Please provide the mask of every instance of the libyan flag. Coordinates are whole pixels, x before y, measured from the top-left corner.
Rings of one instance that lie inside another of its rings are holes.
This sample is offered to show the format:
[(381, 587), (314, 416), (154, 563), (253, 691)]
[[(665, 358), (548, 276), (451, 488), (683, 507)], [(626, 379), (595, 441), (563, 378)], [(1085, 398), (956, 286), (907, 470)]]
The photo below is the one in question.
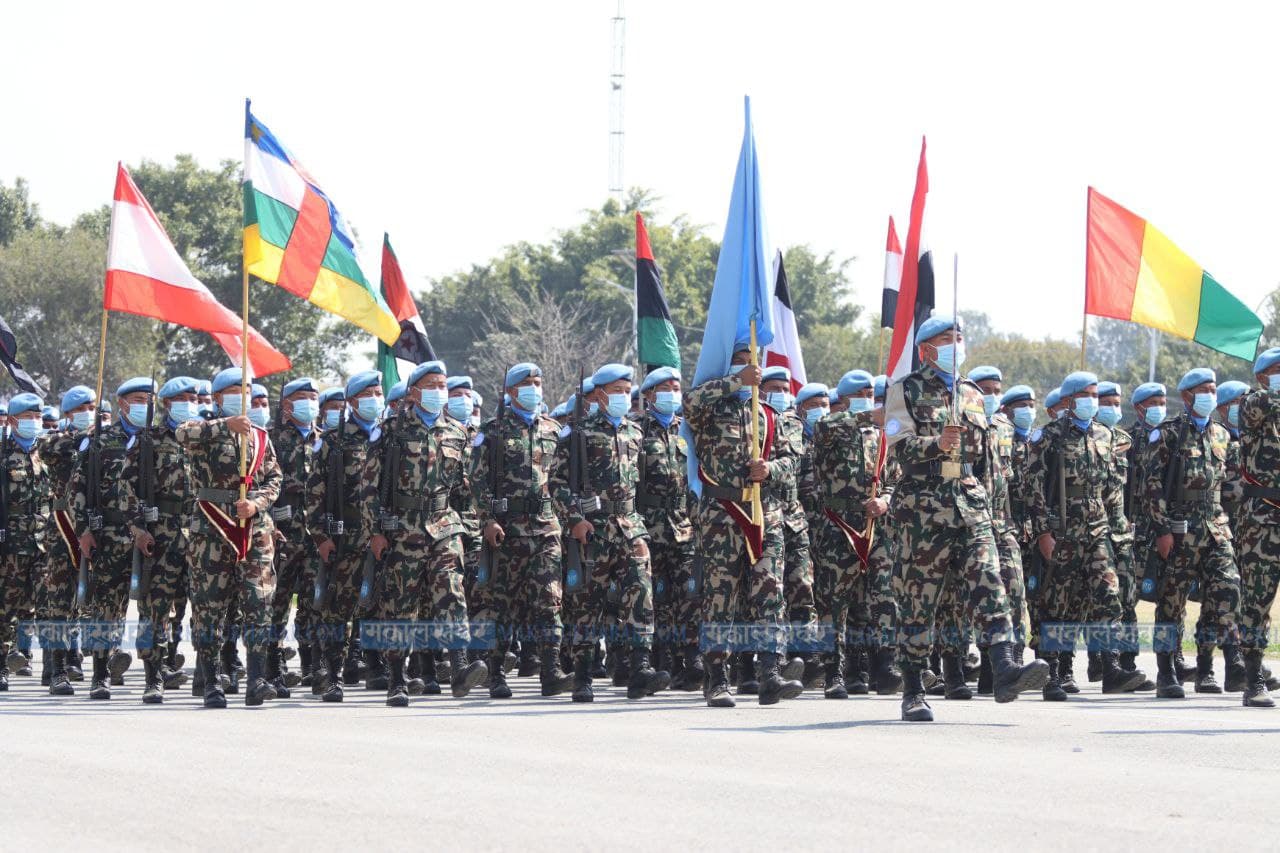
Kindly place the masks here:
[(663, 366), (680, 369), (681, 364), (678, 340), (659, 273), (642, 216), (636, 212), (636, 328), (638, 361), (648, 370)]

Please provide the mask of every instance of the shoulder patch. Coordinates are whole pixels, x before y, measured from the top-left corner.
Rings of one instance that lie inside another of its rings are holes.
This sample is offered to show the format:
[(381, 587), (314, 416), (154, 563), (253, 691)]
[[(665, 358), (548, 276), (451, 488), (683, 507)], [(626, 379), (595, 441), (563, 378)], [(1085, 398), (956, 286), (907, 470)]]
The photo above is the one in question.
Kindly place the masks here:
[(1154, 428), (1149, 432), (1148, 437), (1149, 443), (1154, 443), (1158, 442), (1162, 434), (1160, 428)]
[(1038, 443), (1043, 435), (1043, 428), (1037, 428), (1031, 432), (1029, 436), (1030, 443)]
[(485, 433), (482, 431), (477, 433), (472, 442), (472, 447), (479, 447), (484, 444), (485, 440)]
[(323, 445), (323, 438), (317, 437), (311, 446), (311, 449), (313, 453), (319, 452)]
[(125, 450), (131, 450), (136, 442), (136, 436), (130, 436), (127, 441), (125, 445)]
[(561, 439), (567, 438), (572, 432), (572, 427), (568, 425), (564, 425), (558, 433), (558, 437)]
[(901, 430), (901, 425), (897, 419), (890, 419), (885, 426), (885, 431), (887, 435), (892, 436), (897, 435)]
[(374, 426), (369, 434), (368, 439), (370, 443), (377, 441), (382, 435), (382, 428), (379, 426)]
[(90, 442), (90, 438), (87, 436), (81, 440), (77, 451), (82, 452), (86, 451), (89, 446)]

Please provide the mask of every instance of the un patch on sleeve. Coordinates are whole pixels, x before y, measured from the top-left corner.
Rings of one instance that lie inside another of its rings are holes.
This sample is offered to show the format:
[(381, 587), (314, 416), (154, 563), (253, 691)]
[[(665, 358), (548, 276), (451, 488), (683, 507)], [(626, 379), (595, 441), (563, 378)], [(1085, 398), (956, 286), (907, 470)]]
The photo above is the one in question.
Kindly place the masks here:
[(1041, 438), (1043, 434), (1043, 429), (1037, 428), (1030, 434), (1029, 438), (1032, 443), (1037, 443)]
[(474, 447), (479, 447), (484, 443), (485, 439), (485, 434), (482, 432), (478, 432), (474, 439), (472, 443)]
[(1150, 443), (1154, 443), (1160, 440), (1161, 435), (1161, 431), (1159, 428), (1155, 428), (1150, 431), (1148, 438)]
[(562, 428), (558, 434), (558, 438), (562, 439), (566, 438), (571, 433), (572, 429), (568, 424)]
[(896, 436), (901, 430), (901, 423), (896, 419), (891, 419), (886, 424), (885, 431), (888, 436)]

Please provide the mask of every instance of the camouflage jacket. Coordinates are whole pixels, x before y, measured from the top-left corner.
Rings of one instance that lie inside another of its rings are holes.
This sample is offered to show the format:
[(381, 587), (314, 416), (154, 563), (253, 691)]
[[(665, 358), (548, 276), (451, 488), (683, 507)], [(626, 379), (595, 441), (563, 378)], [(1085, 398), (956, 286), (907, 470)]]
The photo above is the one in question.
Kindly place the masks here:
[(78, 461), (78, 450), (89, 434), (83, 431), (66, 430), (47, 434), (40, 439), (40, 455), (49, 470), (51, 500), (53, 504), (52, 509), (70, 510), (70, 503), (68, 495), (71, 481)]
[[(694, 438), (695, 451), (707, 485), (745, 495), (750, 490), (749, 470), (752, 459), (751, 446), (751, 398), (740, 399), (737, 392), (749, 389), (732, 376), (707, 381), (688, 392), (684, 399), (686, 421)], [(762, 485), (761, 498), (765, 512), (782, 510), (775, 491), (769, 484), (776, 479), (784, 482), (795, 476), (799, 461), (792, 453), (788, 442), (785, 455), (773, 454), (766, 462), (769, 476)], [(756, 422), (762, 447), (767, 437), (768, 422), (762, 405)], [(708, 507), (719, 507), (715, 501), (705, 502)]]
[(473, 466), (472, 451), (480, 428), (471, 424), (470, 420), (460, 421), (450, 418), (452, 422), (464, 430), (466, 437), (466, 451), (463, 475), (467, 487), (465, 491), (461, 490), (455, 491), (451, 500), (454, 510), (458, 513), (463, 529), (464, 550), (472, 551), (479, 550), (481, 544), (479, 519), (471, 476)]
[(4, 477), (4, 483), (8, 520), (5, 545), (10, 554), (31, 557), (44, 552), (47, 520), (50, 510), (50, 471), (42, 458), (39, 440), (33, 444), (29, 452), (23, 449), (16, 439), (11, 436), (0, 442), (4, 452), (0, 459), (0, 477)]
[[(1241, 398), (1239, 412), (1240, 434), (1240, 462), (1241, 476), (1251, 478), (1257, 486), (1273, 489), (1280, 488), (1280, 392), (1256, 389)], [(1269, 502), (1259, 497), (1246, 497), (1241, 511), (1260, 523), (1275, 524), (1280, 518), (1280, 501)]]
[[(1188, 521), (1205, 524), (1216, 540), (1230, 540), (1229, 521), (1222, 507), (1219, 491), (1225, 477), (1229, 434), (1220, 424), (1209, 421), (1201, 431), (1185, 411), (1150, 432), (1146, 466), (1145, 490), (1152, 531), (1157, 537), (1171, 532), (1172, 521)], [(1169, 466), (1176, 461), (1181, 470), (1181, 478)], [(1166, 498), (1166, 477), (1170, 477), (1171, 494)]]
[(1113, 542), (1118, 544), (1134, 541), (1134, 532), (1127, 516), (1126, 506), (1129, 475), (1130, 477), (1129, 462), (1133, 439), (1127, 431), (1117, 425), (1111, 429), (1113, 438), (1113, 464), (1116, 470), (1116, 481), (1113, 486), (1113, 492), (1108, 497), (1107, 503), (1111, 536)]
[(799, 493), (799, 481), (806, 454), (803, 422), (793, 409), (776, 415), (774, 440), (771, 449), (770, 460), (787, 460), (789, 464), (780, 467), (778, 476), (771, 476), (766, 485), (775, 493), (784, 513), (784, 523), (790, 532), (799, 533), (808, 529), (808, 521)]
[[(616, 427), (602, 411), (587, 417), (580, 424), (565, 428), (556, 451), (551, 477), (551, 491), (557, 512), (568, 530), (586, 518), (581, 512), (578, 500), (597, 496), (606, 502), (633, 502), (632, 512), (627, 513), (605, 508), (588, 520), (599, 521), (605, 517), (614, 518), (630, 539), (646, 533), (642, 517), (635, 511), (634, 502), (640, 475), (639, 466), (643, 448), (643, 433), (636, 421), (622, 417)], [(569, 477), (572, 430), (580, 430), (586, 444), (586, 465), (582, 475), (582, 489), (577, 495), (573, 493)]]
[[(191, 478), (197, 500), (207, 490), (238, 493), (240, 486), (240, 450), (242, 437), (231, 432), (225, 419), (207, 421), (188, 421), (175, 429), (175, 438), (186, 448), (191, 468)], [(258, 510), (252, 520), (253, 533), (273, 533), (275, 528), (268, 511), (278, 498), (283, 477), (267, 432), (256, 428), (250, 431), (248, 458), (253, 460), (259, 442), (266, 441), (264, 455), (247, 493), (247, 499), (254, 503)], [(234, 511), (224, 501), (214, 500), (225, 509), (234, 518)], [(193, 514), (193, 529), (204, 524)]]
[[(105, 539), (121, 547), (132, 544), (127, 501), (130, 494), (123, 475), (128, 449), (134, 437), (117, 421), (102, 430), (98, 439), (100, 451), (100, 473), (97, 510), (102, 516), (103, 529), (94, 533), (100, 544)], [(78, 534), (83, 535), (89, 528), (88, 518), (87, 471), (90, 454), (95, 439), (92, 433), (87, 433), (81, 443), (79, 456), (69, 489), (69, 498)]]
[[(815, 482), (816, 502), (820, 512), (830, 510), (855, 528), (865, 527), (864, 503), (870, 498), (879, 455), (881, 432), (873, 421), (871, 412), (851, 413), (846, 411), (830, 413), (815, 424), (813, 439), (813, 478)], [(887, 457), (876, 496), (892, 501), (893, 496), (893, 482), (896, 472)]]
[(277, 527), (291, 543), (302, 544), (309, 535), (307, 520), (307, 491), (315, 464), (315, 452), (321, 441), (321, 434), (314, 427), (306, 434), (289, 422), (274, 425), (271, 431), (271, 439), (283, 476), (281, 491), (275, 507), (277, 511), (286, 506), (290, 507), (291, 517), (276, 522)]
[[(373, 431), (368, 432), (351, 418), (343, 426), (322, 432), (317, 446), (313, 446), (313, 458), (306, 491), (306, 513), (308, 533), (317, 547), (330, 538), (325, 522), (331, 496), (342, 507), (343, 535), (340, 545), (343, 553), (363, 550), (367, 544), (363, 523), (364, 519), (359, 502), (362, 485), (362, 476), (371, 446)], [(330, 496), (328, 486), (330, 458), (336, 459), (341, 456), (341, 495)]]
[[(1057, 539), (1080, 539), (1109, 534), (1113, 510), (1109, 502), (1123, 494), (1114, 459), (1113, 433), (1097, 422), (1089, 422), (1086, 429), (1081, 429), (1069, 416), (1052, 422), (1032, 434), (1033, 440), (1027, 467), (1026, 494), (1033, 536), (1037, 537), (1051, 531)], [(1050, 483), (1051, 469), (1058, 473)], [(1066, 519), (1060, 518), (1065, 504)]]
[(814, 433), (807, 428), (803, 434), (803, 454), (798, 460), (797, 486), (801, 503), (812, 527), (821, 513), (821, 496), (814, 470)]
[(637, 502), (649, 533), (656, 538), (661, 536), (675, 543), (689, 542), (692, 538), (692, 525), (688, 508), (687, 441), (679, 435), (681, 418), (673, 415), (668, 426), (664, 426), (654, 413), (646, 412), (636, 421), (642, 432), (643, 451), (639, 462), (640, 478), (637, 491)]
[(1008, 461), (1009, 467), (1008, 488), (1009, 492), (1010, 518), (1016, 537), (1023, 546), (1028, 545), (1034, 538), (1031, 519), (1028, 509), (1026, 476), (1032, 445), (1031, 436), (1038, 432), (1033, 428), (1026, 436), (1019, 435), (1016, 430), (1012, 436)]
[(1136, 535), (1144, 536), (1149, 520), (1145, 510), (1146, 495), (1145, 486), (1147, 452), (1150, 446), (1149, 436), (1153, 428), (1140, 418), (1125, 428), (1125, 432), (1130, 436), (1131, 444), (1127, 454), (1124, 502), (1125, 512)]
[[(473, 441), (471, 482), (476, 498), (475, 502), (479, 530), (495, 519), (510, 536), (531, 536), (560, 535), (561, 529), (551, 498), (549, 485), (561, 427), (555, 420), (543, 415), (535, 415), (528, 423), (516, 412), (507, 407), (500, 420), (496, 417), (484, 422)], [(507, 515), (494, 517), (494, 500), (507, 500)], [(495, 494), (493, 478), (493, 464), (501, 451), (500, 477)]]
[(993, 468), (985, 483), (990, 494), (993, 520), (999, 531), (1015, 530), (1016, 526), (1013, 520), (1011, 482), (1013, 475), (1013, 453), (1015, 432), (1012, 424), (1005, 415), (998, 412), (989, 420), (996, 432), (997, 463)]
[(122, 475), (121, 491), (125, 496), (126, 511), (131, 524), (145, 528), (156, 540), (155, 554), (162, 553), (183, 536), (194, 508), (195, 492), (192, 483), (191, 467), (187, 448), (177, 439), (176, 428), (165, 425), (148, 428), (154, 454), (154, 481), (155, 507), (158, 512), (157, 522), (146, 523), (143, 517), (144, 503), (140, 497), (140, 476), (143, 442), (135, 439), (130, 445)]
[(1243, 510), (1246, 484), (1242, 466), (1242, 450), (1238, 431), (1226, 426), (1230, 439), (1226, 459), (1225, 475), (1221, 488), (1220, 496), (1224, 510), (1228, 515), (1234, 528)]
[[(465, 473), (469, 461), (466, 430), (456, 421), (442, 412), (430, 427), (418, 415), (415, 405), (411, 410), (387, 420), (376, 433), (363, 468), (358, 501), (363, 514), (364, 534), (367, 538), (381, 531), (381, 520), (384, 515), (398, 518), (398, 528), (411, 534), (424, 533), (434, 542), (463, 533), (461, 517), (454, 507), (456, 502), (471, 503), (471, 497)], [(394, 471), (388, 468), (394, 455), (399, 457)]]

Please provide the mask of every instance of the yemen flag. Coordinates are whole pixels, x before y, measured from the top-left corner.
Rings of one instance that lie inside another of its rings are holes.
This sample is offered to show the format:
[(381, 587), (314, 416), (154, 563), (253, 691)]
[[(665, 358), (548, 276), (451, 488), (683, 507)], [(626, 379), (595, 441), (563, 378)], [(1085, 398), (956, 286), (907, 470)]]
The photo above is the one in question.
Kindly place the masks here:
[(888, 225), (881, 313), (881, 328), (893, 328), (895, 320), (903, 267), (903, 251), (898, 238), (893, 217), (889, 216)]
[(926, 160), (926, 143), (923, 138), (903, 259), (901, 280), (893, 323), (893, 333), (888, 364), (889, 382), (897, 382), (919, 366), (918, 350), (914, 345), (915, 330), (932, 313), (935, 298), (934, 277), (931, 253), (923, 242), (925, 203), (928, 190), (928, 180)]
[(765, 367), (780, 366), (788, 368), (791, 374), (791, 392), (796, 395), (807, 380), (796, 323), (783, 262), (782, 251), (776, 251), (774, 262), (774, 299), (772, 304), (774, 316), (775, 338), (765, 349)]
[(680, 369), (681, 363), (678, 339), (666, 299), (663, 285), (653, 254), (648, 234), (641, 214), (636, 212), (636, 259), (635, 270), (636, 326), (638, 360), (648, 371), (663, 366)]
[[(216, 339), (233, 363), (242, 367), (242, 318), (217, 301), (205, 285), (194, 277), (168, 237), (158, 218), (122, 164), (118, 164), (110, 227), (110, 239), (103, 304), (106, 309), (150, 317), (208, 333)], [(262, 377), (289, 369), (292, 363), (251, 326), (249, 332), (249, 373), (255, 377)]]
[(402, 359), (415, 365), (437, 359), (416, 306), (409, 291), (388, 235), (384, 233), (381, 267), (381, 282), (382, 296), (399, 323), (401, 333), (394, 345), (390, 346), (380, 340), (378, 346), (378, 364), (383, 377), (384, 392), (389, 392), (391, 387), (399, 381), (399, 372), (396, 359)]
[(1263, 321), (1153, 225), (1089, 187), (1087, 211), (1086, 314), (1114, 318), (1145, 325), (1241, 359), (1253, 361), (1263, 328)]
[(344, 318), (389, 344), (394, 344), (401, 334), (395, 317), (365, 277), (357, 261), (351, 231), (336, 207), (307, 171), (252, 113), (246, 100), (244, 184), (244, 253), (249, 273), (269, 283), (275, 284), (324, 310)]

